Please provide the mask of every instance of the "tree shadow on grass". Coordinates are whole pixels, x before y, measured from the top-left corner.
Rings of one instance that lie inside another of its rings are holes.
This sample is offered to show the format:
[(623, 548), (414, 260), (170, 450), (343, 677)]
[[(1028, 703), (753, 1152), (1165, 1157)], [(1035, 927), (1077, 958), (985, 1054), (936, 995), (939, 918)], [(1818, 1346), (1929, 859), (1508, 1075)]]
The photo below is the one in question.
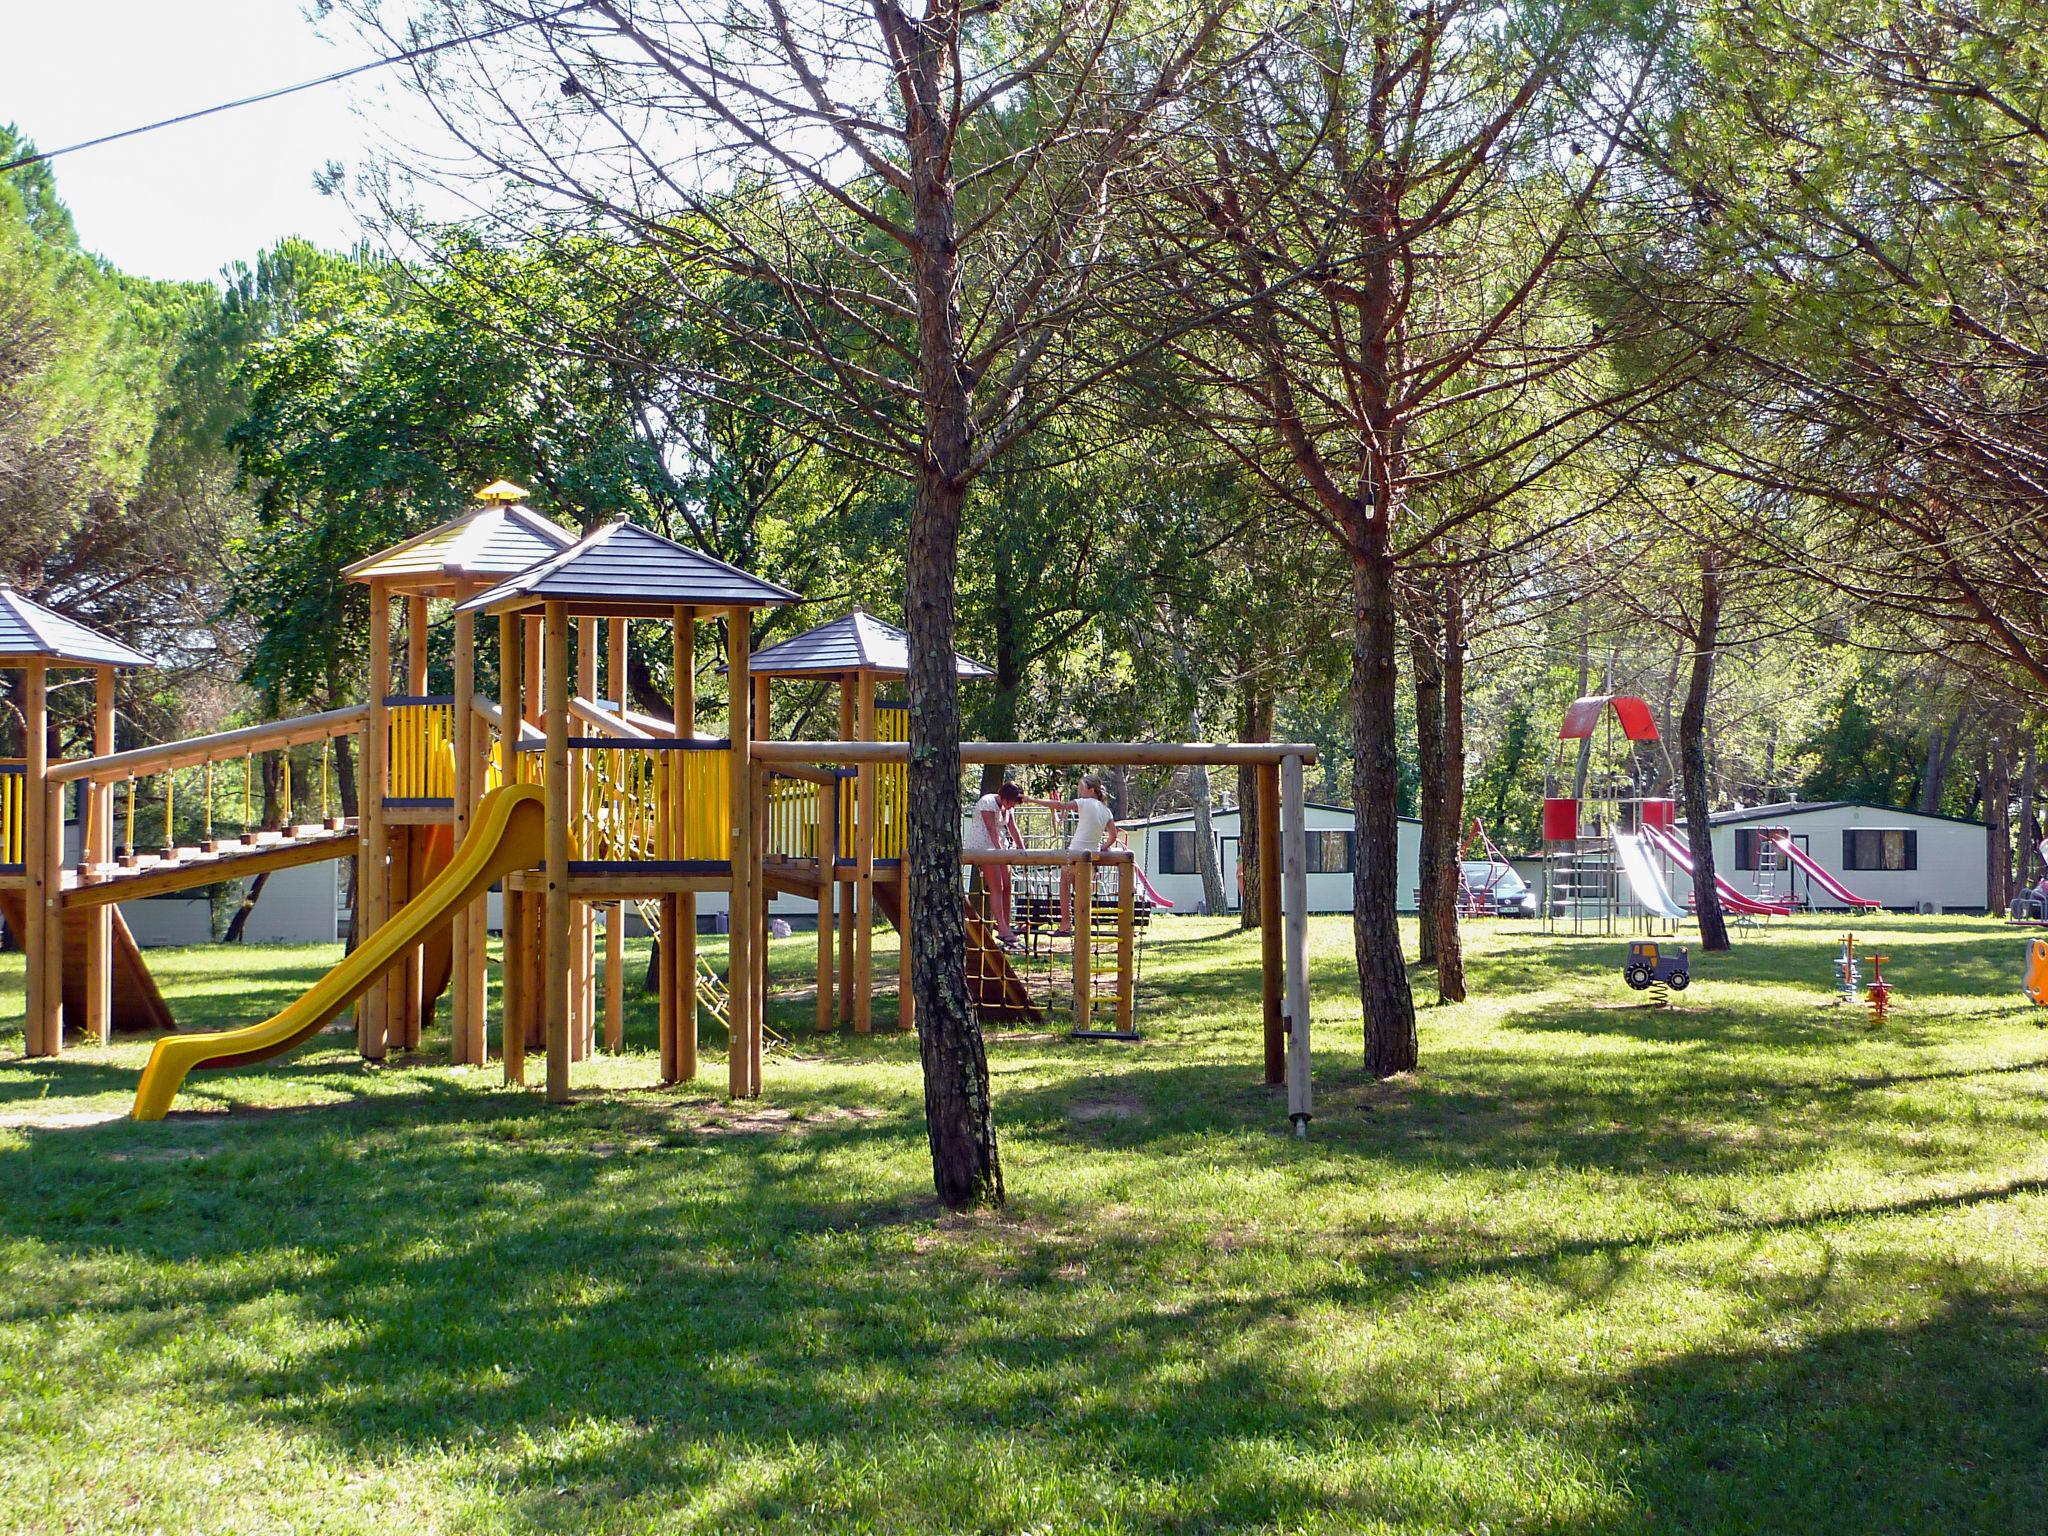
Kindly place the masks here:
[(1943, 1299), (1926, 1318), (1896, 1327), (1859, 1327), (1824, 1333), (1794, 1348), (1687, 1354), (1645, 1367), (1620, 1380), (1612, 1394), (1622, 1411), (1612, 1430), (1587, 1447), (1588, 1455), (1627, 1466), (1632, 1506), (1611, 1518), (1551, 1525), (1556, 1532), (1781, 1532), (1862, 1536), (1871, 1532), (2014, 1532), (2048, 1527), (2048, 1379), (2042, 1368), (2048, 1301), (2039, 1291), (2002, 1292), (1966, 1289)]

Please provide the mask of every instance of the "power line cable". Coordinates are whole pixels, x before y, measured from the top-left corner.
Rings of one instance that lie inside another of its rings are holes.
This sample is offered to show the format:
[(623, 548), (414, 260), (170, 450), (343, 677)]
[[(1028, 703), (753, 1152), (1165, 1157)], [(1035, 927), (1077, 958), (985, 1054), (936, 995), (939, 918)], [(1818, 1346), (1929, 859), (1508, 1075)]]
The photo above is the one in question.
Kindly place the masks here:
[(544, 14), (521, 17), (484, 30), (425, 44), (389, 56), (381, 56), (311, 79), (50, 150), (27, 154), (0, 164), (0, 175), (76, 152), (195, 121), (213, 115), (277, 99), (344, 80), (372, 70), (410, 62), (456, 47), (484, 41), (525, 27), (543, 25), (588, 7), (592, 0), (579, 0)]

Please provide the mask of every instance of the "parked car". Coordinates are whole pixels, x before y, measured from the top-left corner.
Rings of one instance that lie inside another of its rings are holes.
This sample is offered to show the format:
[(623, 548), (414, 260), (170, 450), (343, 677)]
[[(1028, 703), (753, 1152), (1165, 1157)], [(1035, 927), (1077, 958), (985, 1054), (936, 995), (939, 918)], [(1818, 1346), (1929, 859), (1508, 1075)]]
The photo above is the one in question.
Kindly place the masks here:
[(1461, 869), (1465, 886), (1475, 899), (1478, 910), (1495, 916), (1533, 918), (1539, 914), (1539, 897), (1510, 865), (1487, 860), (1461, 860)]

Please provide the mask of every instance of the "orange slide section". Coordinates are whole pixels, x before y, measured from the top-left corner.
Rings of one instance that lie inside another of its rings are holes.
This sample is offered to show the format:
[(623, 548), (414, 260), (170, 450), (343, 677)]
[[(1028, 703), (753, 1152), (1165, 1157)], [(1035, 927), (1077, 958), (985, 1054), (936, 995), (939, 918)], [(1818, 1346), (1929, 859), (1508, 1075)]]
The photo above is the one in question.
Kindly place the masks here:
[[(452, 975), (452, 925), (443, 925), (431, 933), (422, 944), (422, 986), (421, 1017), (431, 1019), (437, 1001), (449, 985)], [(453, 827), (445, 822), (420, 829), (427, 835), (411, 840), (416, 866), (407, 889), (422, 892), (451, 860), (454, 848)]]
[[(87, 963), (92, 921), (99, 911), (111, 909), (111, 1027), (117, 1032), (168, 1032), (178, 1027), (118, 907), (106, 908), (65, 908), (63, 915), (62, 1009), (70, 1032), (76, 1033), (86, 1016)], [(11, 890), (0, 893), (0, 914), (17, 937), (24, 932), (26, 917), (23, 891)]]

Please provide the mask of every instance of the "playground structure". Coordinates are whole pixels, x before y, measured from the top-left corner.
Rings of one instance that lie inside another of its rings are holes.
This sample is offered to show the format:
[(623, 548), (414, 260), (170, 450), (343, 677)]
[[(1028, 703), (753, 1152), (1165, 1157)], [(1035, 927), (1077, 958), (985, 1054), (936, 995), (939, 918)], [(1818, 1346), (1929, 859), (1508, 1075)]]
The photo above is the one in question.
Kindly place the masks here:
[[(1628, 920), (1641, 931), (1662, 930), (1687, 915), (1672, 895), (1651, 854), (1661, 847), (1655, 835), (1674, 826), (1674, 802), (1642, 793), (1637, 745), (1659, 740), (1648, 705), (1634, 696), (1588, 695), (1571, 702), (1561, 723), (1542, 811), (1543, 916), (1547, 931), (1580, 934), (1612, 934), (1618, 921)], [(1584, 795), (1554, 793), (1564, 774), (1565, 743), (1578, 743), (1587, 767)], [(1617, 728), (1626, 748), (1616, 748)]]
[[(723, 1002), (730, 1093), (758, 1095), (765, 1024), (767, 898), (784, 890), (819, 902), (819, 1027), (872, 1026), (871, 924), (877, 911), (901, 930), (913, 920), (904, 873), (908, 722), (874, 688), (908, 663), (903, 634), (861, 613), (840, 621), (867, 650), (829, 676), (840, 691), (840, 737), (824, 741), (768, 741), (770, 686), (776, 677), (824, 676), (768, 649), (758, 675), (749, 651), (756, 613), (798, 601), (796, 594), (623, 522), (577, 538), (524, 508), (520, 489), (500, 481), (480, 493), (481, 506), (346, 569), (369, 592), (367, 703), (156, 746), (114, 750), (113, 674), (150, 658), (10, 595), (0, 661), (24, 669), (30, 745), (23, 764), (0, 777), (0, 896), (16, 903), (29, 949), (27, 1053), (58, 1055), (67, 1022), (104, 1041), (118, 1019), (174, 1027), (112, 904), (321, 859), (359, 857), (354, 953), (288, 1010), (249, 1028), (159, 1040), (136, 1113), (163, 1114), (187, 1071), (258, 1061), (305, 1040), (354, 1002), (357, 1050), (366, 1060), (417, 1049), (440, 995), (448, 995), (452, 1060), (482, 1066), (490, 1056), (485, 892), (502, 887), (505, 918), (497, 1051), (507, 1083), (525, 1083), (528, 1052), (544, 1051), (547, 1097), (565, 1101), (577, 1060), (622, 1044), (624, 908), (637, 904), (659, 934), (660, 1081), (697, 1077), (699, 1011)], [(1315, 749), (1291, 744), (963, 743), (965, 763), (1069, 765), (1245, 764), (1261, 774), (1263, 831), (1282, 852), (1281, 879), (1263, 882), (1262, 1004), (1267, 1082), (1286, 1082), (1297, 1129), (1310, 1116), (1303, 771)], [(1029, 870), (1072, 865), (1093, 919), (1063, 957), (1077, 1032), (1127, 1036), (1133, 1029), (1137, 871), (1128, 853), (1033, 849), (997, 855)], [(65, 665), (95, 670), (99, 724), (92, 756), (52, 762), (45, 747), (47, 675)], [(971, 976), (983, 1018), (1044, 1017), (1046, 1004), (969, 914)], [(634, 624), (661, 628), (677, 683), (667, 719), (632, 710), (626, 694)], [(723, 634), (725, 736), (696, 730), (699, 633)], [(731, 913), (728, 973), (719, 979), (696, 956), (698, 896), (721, 891)], [(124, 792), (128, 828), (163, 815), (158, 853), (115, 846), (115, 799)], [(86, 806), (81, 851), (67, 863), (60, 795), (73, 783)], [(497, 621), (497, 697), (478, 689), (479, 621)], [(355, 741), (358, 817), (337, 815), (333, 787)], [(241, 814), (216, 827), (216, 806), (240, 778)], [(75, 960), (76, 996), (61, 984)], [(915, 1023), (907, 988), (899, 1018)]]
[[(1589, 760), (1600, 758), (1609, 765), (1603, 777), (1589, 777), (1585, 798), (1546, 793), (1542, 811), (1545, 922), (1549, 932), (1612, 933), (1618, 920), (1628, 920), (1644, 932), (1691, 917), (1694, 901), (1681, 902), (1673, 895), (1677, 875), (1692, 883), (1696, 866), (1688, 840), (1677, 831), (1674, 800), (1642, 793), (1636, 746), (1659, 739), (1648, 704), (1636, 697), (1599, 695), (1575, 699), (1565, 712), (1550, 776), (1554, 786), (1562, 776), (1564, 742), (1581, 742)], [(1795, 844), (1784, 829), (1766, 829), (1758, 845), (1852, 908), (1878, 905), (1857, 896)], [(1744, 924), (1793, 912), (1797, 904), (1789, 887), (1782, 897), (1764, 887), (1744, 893), (1716, 869), (1713, 882), (1722, 908)], [(1589, 745), (1604, 724), (1602, 750), (1596, 754)], [(1628, 750), (1618, 753), (1614, 741), (1617, 727)]]

